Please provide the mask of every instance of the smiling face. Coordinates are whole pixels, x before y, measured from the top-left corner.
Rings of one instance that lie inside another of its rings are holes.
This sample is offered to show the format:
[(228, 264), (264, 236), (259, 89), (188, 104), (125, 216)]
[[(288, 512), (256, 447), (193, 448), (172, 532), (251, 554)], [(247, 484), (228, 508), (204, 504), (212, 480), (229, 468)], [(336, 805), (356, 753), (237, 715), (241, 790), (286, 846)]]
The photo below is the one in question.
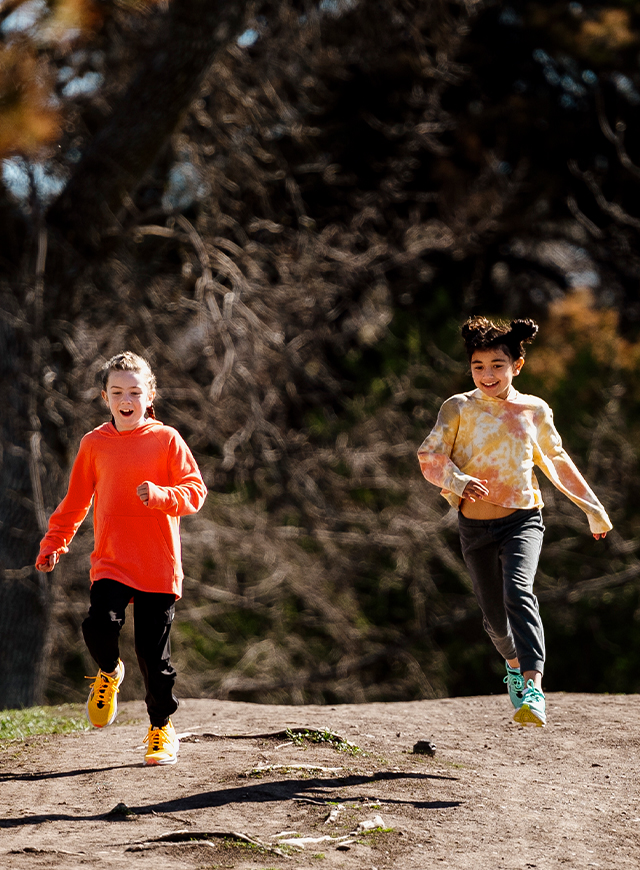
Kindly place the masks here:
[(513, 378), (519, 374), (524, 364), (524, 359), (521, 357), (515, 361), (500, 347), (481, 350), (475, 350), (471, 358), (471, 372), (475, 386), (486, 396), (502, 399), (506, 399), (512, 384)]
[(102, 391), (102, 397), (106, 403), (114, 419), (117, 431), (130, 431), (145, 423), (145, 414), (155, 396), (155, 390), (149, 387), (148, 376), (136, 372), (115, 370), (109, 373), (106, 389)]

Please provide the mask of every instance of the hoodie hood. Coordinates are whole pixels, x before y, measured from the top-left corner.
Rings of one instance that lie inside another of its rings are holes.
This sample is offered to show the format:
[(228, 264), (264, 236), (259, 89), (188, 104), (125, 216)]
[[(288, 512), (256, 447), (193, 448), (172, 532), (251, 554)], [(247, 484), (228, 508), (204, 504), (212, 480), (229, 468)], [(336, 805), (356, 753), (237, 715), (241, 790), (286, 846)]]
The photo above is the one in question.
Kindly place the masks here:
[(94, 431), (107, 436), (118, 437), (131, 437), (151, 431), (156, 428), (163, 427), (163, 423), (157, 419), (149, 417), (139, 426), (132, 430), (119, 431), (116, 426), (113, 418), (108, 422), (97, 427)]

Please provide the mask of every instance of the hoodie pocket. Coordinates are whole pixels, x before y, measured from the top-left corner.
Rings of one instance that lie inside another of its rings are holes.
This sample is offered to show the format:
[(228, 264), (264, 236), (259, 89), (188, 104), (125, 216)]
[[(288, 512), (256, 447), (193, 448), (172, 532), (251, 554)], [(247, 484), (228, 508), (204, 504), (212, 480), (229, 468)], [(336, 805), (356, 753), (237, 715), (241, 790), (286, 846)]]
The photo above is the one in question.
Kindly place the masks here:
[(112, 516), (105, 519), (104, 525), (95, 554), (100, 560), (105, 560), (124, 567), (145, 566), (149, 569), (164, 564), (170, 566), (171, 572), (175, 572), (175, 559), (167, 542), (157, 518), (141, 516), (117, 517)]

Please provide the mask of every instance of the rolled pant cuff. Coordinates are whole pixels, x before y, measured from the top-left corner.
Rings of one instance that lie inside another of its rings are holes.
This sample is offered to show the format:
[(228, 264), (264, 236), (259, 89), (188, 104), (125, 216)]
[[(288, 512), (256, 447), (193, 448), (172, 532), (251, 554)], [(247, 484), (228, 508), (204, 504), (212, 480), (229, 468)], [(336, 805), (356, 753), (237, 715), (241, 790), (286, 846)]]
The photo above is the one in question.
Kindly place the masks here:
[(519, 659), (520, 666), (520, 670), (523, 674), (528, 671), (537, 671), (542, 674), (544, 674), (544, 661), (537, 660), (533, 660)]

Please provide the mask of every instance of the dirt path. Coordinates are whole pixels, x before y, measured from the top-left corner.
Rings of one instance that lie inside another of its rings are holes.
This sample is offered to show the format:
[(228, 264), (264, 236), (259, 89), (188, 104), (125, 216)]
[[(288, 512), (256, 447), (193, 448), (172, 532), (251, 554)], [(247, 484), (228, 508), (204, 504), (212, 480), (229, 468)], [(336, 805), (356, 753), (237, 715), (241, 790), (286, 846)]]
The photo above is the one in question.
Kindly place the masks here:
[[(317, 867), (368, 870), (451, 867), (457, 870), (508, 868), (634, 868), (640, 865), (640, 696), (548, 695), (549, 727), (523, 729), (510, 722), (507, 696), (330, 707), (282, 707), (200, 700), (184, 701), (174, 720), (178, 732), (199, 735), (183, 739), (177, 766), (147, 769), (141, 764), (146, 728), (142, 703), (122, 703), (117, 724), (102, 731), (48, 738), (36, 738), (0, 754), (0, 866), (5, 870), (33, 868), (185, 868), (279, 870)], [(299, 746), (282, 737), (239, 739), (209, 736), (276, 732), (291, 726), (333, 730), (363, 750), (354, 756), (325, 743)], [(435, 758), (411, 753), (413, 744), (423, 738), (437, 745)]]

